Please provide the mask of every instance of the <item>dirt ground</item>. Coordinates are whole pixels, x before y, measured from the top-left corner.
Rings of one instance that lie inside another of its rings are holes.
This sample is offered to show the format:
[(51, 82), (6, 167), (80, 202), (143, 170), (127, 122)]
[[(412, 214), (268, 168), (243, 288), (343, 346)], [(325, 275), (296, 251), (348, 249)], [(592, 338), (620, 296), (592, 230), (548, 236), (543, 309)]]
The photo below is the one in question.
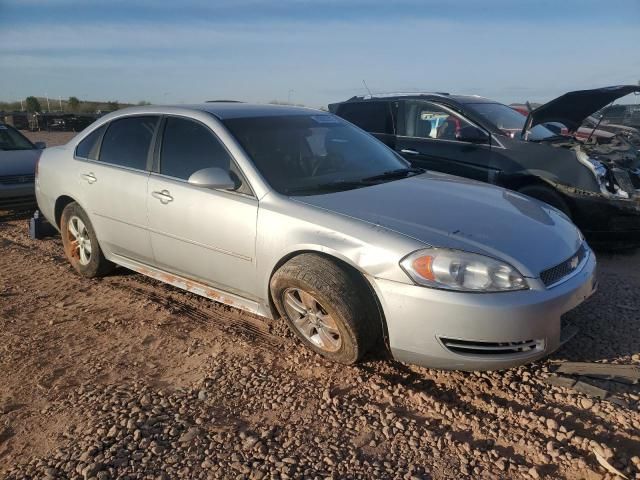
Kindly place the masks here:
[[(612, 391), (627, 404), (621, 405), (543, 383), (559, 359), (640, 365), (640, 253), (599, 255), (599, 292), (568, 316), (580, 330), (574, 339), (545, 361), (502, 372), (472, 373), (438, 371), (373, 358), (354, 368), (332, 364), (304, 349), (279, 321), (270, 321), (241, 312), (122, 269), (101, 280), (87, 280), (76, 275), (65, 259), (59, 237), (30, 241), (25, 217), (6, 215), (0, 219), (0, 478), (156, 479), (189, 478), (435, 478), (550, 478), (587, 479), (616, 478), (598, 463), (594, 450), (627, 477), (640, 479), (640, 386), (588, 380)], [(54, 145), (60, 134), (49, 133), (44, 141)]]

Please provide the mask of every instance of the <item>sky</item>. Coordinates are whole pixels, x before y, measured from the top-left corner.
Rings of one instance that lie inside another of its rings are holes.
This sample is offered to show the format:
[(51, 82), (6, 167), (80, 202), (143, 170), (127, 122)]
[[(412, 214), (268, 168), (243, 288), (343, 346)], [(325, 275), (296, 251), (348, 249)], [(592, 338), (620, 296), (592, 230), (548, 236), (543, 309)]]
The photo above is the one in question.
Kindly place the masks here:
[(0, 101), (16, 100), (30, 95), (130, 102), (145, 100), (154, 103), (192, 103), (215, 99), (234, 99), (254, 102), (287, 101), (317, 107), (365, 93), (364, 79), (372, 93), (420, 91), (442, 91), (486, 96), (507, 103), (524, 101), (543, 102), (570, 90), (639, 82), (640, 78), (640, 0), (437, 0), (270, 0), (0, 0)]

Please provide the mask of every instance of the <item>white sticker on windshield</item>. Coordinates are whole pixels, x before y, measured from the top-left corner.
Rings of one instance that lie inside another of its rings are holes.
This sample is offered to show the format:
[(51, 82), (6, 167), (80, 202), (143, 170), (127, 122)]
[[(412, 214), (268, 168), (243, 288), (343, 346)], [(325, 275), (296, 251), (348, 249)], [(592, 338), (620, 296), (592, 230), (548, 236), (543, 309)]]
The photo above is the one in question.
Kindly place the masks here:
[(316, 115), (311, 117), (314, 120), (318, 123), (323, 124), (337, 124), (341, 123), (339, 119), (337, 117), (330, 115)]

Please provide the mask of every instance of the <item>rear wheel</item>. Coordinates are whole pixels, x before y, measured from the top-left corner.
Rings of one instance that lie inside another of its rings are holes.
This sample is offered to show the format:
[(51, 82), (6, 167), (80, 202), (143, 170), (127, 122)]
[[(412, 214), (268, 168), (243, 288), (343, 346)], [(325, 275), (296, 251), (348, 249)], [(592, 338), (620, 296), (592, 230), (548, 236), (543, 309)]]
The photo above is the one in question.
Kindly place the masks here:
[(528, 185), (519, 189), (518, 192), (544, 202), (552, 206), (561, 211), (570, 218), (572, 218), (570, 208), (566, 202), (559, 194), (549, 187), (541, 185)]
[(65, 207), (62, 213), (60, 225), (63, 244), (66, 257), (77, 272), (86, 277), (91, 278), (106, 275), (114, 269), (115, 265), (105, 258), (101, 250), (94, 230), (88, 217), (82, 208), (77, 203), (73, 202)]
[(291, 330), (307, 347), (331, 360), (349, 365), (356, 362), (375, 345), (380, 336), (380, 322), (375, 303), (362, 280), (330, 259), (314, 254), (301, 254), (283, 265), (274, 275), (271, 282), (272, 297), (280, 314), (285, 318)]

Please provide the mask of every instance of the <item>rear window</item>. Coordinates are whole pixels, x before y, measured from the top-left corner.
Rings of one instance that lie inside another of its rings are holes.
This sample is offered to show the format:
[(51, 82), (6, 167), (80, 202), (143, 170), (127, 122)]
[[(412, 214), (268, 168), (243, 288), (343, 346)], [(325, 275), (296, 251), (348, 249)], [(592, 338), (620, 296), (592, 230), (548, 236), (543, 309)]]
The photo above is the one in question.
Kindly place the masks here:
[(338, 108), (336, 113), (343, 118), (370, 133), (391, 134), (395, 134), (393, 118), (389, 102), (360, 102), (356, 103), (345, 103)]
[(104, 125), (90, 133), (88, 136), (79, 143), (76, 149), (76, 156), (82, 158), (97, 160), (98, 156), (98, 151), (100, 140), (107, 126)]
[(158, 119), (156, 116), (136, 116), (115, 120), (111, 122), (104, 136), (100, 150), (99, 160), (109, 164), (141, 170), (146, 170), (148, 152)]

